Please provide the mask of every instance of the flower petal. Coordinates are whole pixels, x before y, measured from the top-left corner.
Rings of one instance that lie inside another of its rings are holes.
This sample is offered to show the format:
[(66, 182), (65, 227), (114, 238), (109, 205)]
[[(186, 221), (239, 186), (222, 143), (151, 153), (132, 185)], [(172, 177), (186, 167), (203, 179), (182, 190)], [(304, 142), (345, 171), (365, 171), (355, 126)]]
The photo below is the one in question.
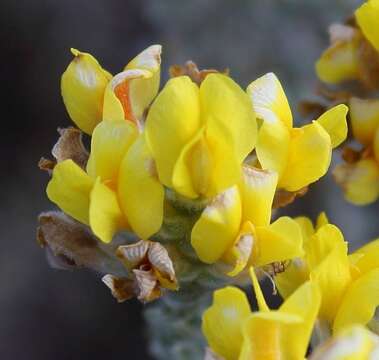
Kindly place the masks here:
[(297, 288), (309, 279), (309, 269), (305, 260), (299, 257), (292, 260), (285, 270), (285, 271), (276, 275), (274, 279), (277, 288), (281, 296), (285, 299), (289, 297)]
[(269, 312), (270, 310), (266, 302), (261, 288), (255, 272), (253, 267), (250, 267), (249, 271), (250, 277), (251, 278), (258, 307), (259, 311), (265, 312)]
[[(238, 157), (232, 144), (226, 137), (218, 136), (212, 137), (210, 132), (205, 131), (205, 139), (211, 158), (211, 168), (209, 172), (209, 183), (207, 189), (203, 194), (205, 197), (210, 198), (220, 193), (231, 186), (237, 184), (241, 176), (241, 167), (242, 161), (238, 161)], [(198, 157), (202, 157), (198, 155)]]
[(246, 221), (242, 226), (233, 246), (225, 253), (222, 259), (225, 262), (232, 265), (232, 269), (226, 274), (232, 277), (238, 275), (247, 265), (253, 251), (254, 246), (255, 234), (255, 229), (252, 223)]
[(329, 224), (329, 220), (325, 212), (321, 212), (318, 216), (316, 220), (316, 230), (318, 230), (319, 229), (325, 225)]
[(212, 144), (226, 143), (230, 144), (233, 151), (236, 163), (241, 164), (246, 157), (255, 147), (257, 135), (257, 126), (255, 116), (248, 97), (244, 91), (229, 77), (222, 74), (213, 73), (207, 76), (201, 84), (200, 91), (201, 115), (203, 122), (206, 126), (206, 136), (211, 148), (213, 152), (222, 151), (215, 156), (224, 156), (223, 147), (217, 148)]
[(369, 204), (377, 200), (379, 196), (379, 167), (377, 162), (373, 159), (368, 158), (359, 161), (353, 164), (338, 164), (333, 170), (333, 174), (337, 183), (343, 188), (345, 198), (350, 202), (356, 205), (364, 205)]
[(313, 124), (306, 125), (298, 129), (294, 132), (291, 140), (289, 157), (286, 170), (280, 178), (279, 186), (289, 191), (296, 191), (316, 181), (327, 172), (331, 159), (331, 154), (332, 150), (330, 137), (323, 127), (316, 122), (311, 123)]
[(262, 119), (266, 122), (273, 123), (279, 121), (283, 122), (290, 130), (292, 127), (292, 114), (289, 106), (288, 101), (281, 84), (279, 80), (274, 73), (268, 73), (252, 82), (247, 88), (247, 92), (252, 102), (253, 108), (258, 118)]
[(257, 250), (256, 257), (252, 259), (254, 266), (261, 266), (275, 262), (289, 260), (294, 258), (303, 256), (302, 237), (301, 231), (299, 225), (292, 219), (288, 217), (281, 217), (267, 227), (256, 227), (257, 240), (256, 241)]
[(259, 130), (258, 137), (258, 141), (256, 149), (256, 153), (259, 161), (263, 169), (275, 171), (278, 173), (280, 179), (285, 171), (287, 166), (289, 155), (291, 138), (289, 129), (281, 122), (270, 123), (264, 122)]
[(244, 292), (237, 288), (233, 287), (226, 287), (222, 289), (215, 291), (213, 297), (213, 303), (211, 307), (206, 310), (203, 314), (202, 330), (210, 347), (219, 355), (228, 360), (238, 359), (238, 355), (242, 344), (242, 325), (251, 312), (248, 300)]
[(194, 198), (208, 193), (209, 187), (211, 180), (214, 161), (210, 149), (205, 140), (203, 126), (197, 133), (183, 148), (179, 155), (173, 170), (172, 179), (172, 186), (177, 192), (189, 198)]
[[(279, 309), (279, 312), (289, 314), (300, 316), (304, 321), (300, 324), (295, 324), (289, 327), (284, 336), (289, 340), (283, 343), (285, 349), (283, 352), (289, 354), (283, 358), (303, 359), (305, 356), (315, 321), (318, 314), (321, 302), (321, 295), (317, 285), (309, 281), (302, 285), (288, 298), (284, 302)], [(291, 341), (291, 339), (296, 339), (296, 341)]]
[(332, 147), (334, 148), (341, 144), (346, 138), (348, 130), (347, 125), (346, 117), (349, 109), (346, 105), (340, 104), (330, 109), (320, 116), (317, 121), (328, 133), (331, 139)]
[(101, 183), (99, 178), (97, 178), (92, 189), (90, 196), (89, 221), (93, 233), (104, 242), (110, 243), (114, 235), (118, 230), (128, 228), (118, 203), (118, 202), (116, 193), (107, 186)]
[(56, 204), (67, 214), (79, 221), (85, 224), (89, 224), (89, 213), (90, 193), (94, 184), (94, 180), (90, 177), (75, 163), (71, 160), (66, 160), (57, 164), (54, 168), (52, 177), (46, 189), (47, 195), (50, 200)]
[(379, 304), (379, 269), (377, 268), (370, 271), (362, 276), (350, 285), (345, 294), (338, 309), (333, 326), (333, 331), (338, 331), (349, 325), (358, 324), (366, 325), (373, 317), (376, 309)]
[(206, 129), (204, 125), (197, 133), (183, 148), (179, 155), (173, 171), (172, 182), (173, 188), (179, 193), (189, 198), (196, 198), (200, 196), (207, 198), (211, 198), (222, 192), (229, 187), (237, 183), (241, 175), (241, 164), (237, 161), (231, 144), (227, 141), (214, 141), (207, 136)]
[(90, 157), (87, 166), (87, 171), (89, 175), (95, 178), (99, 176), (102, 181), (113, 181), (116, 186), (121, 161), (130, 146), (137, 136), (137, 129), (132, 123), (124, 121), (122, 122), (109, 122), (103, 121), (97, 125), (93, 132), (91, 140), (91, 148)]
[(276, 172), (265, 170), (261, 170), (246, 166), (244, 166), (241, 187), (240, 185), (243, 208), (243, 219), (251, 221), (256, 226), (268, 226), (271, 219), (271, 212), (273, 200), (275, 194), (278, 178), (278, 176)]
[(375, 132), (379, 127), (379, 100), (369, 99), (361, 99), (352, 97), (349, 102), (351, 124), (354, 138), (360, 142), (365, 145), (370, 145), (373, 141)]
[(70, 49), (75, 57), (63, 74), (61, 80), (61, 90), (64, 103), (71, 118), (79, 128), (88, 134), (91, 134), (96, 125), (102, 120), (102, 113), (104, 93), (106, 87), (112, 76), (100, 66), (96, 59), (87, 53), (83, 53), (75, 49)]
[(311, 236), (315, 233), (315, 230), (312, 222), (309, 218), (304, 216), (300, 216), (293, 219), (297, 222), (301, 229), (303, 240), (304, 244), (308, 241)]
[(135, 233), (143, 239), (147, 239), (159, 230), (163, 221), (163, 213), (164, 189), (158, 180), (153, 159), (145, 141), (144, 134), (141, 134), (128, 151), (121, 164), (118, 185), (118, 194), (121, 207), (130, 225)]
[(339, 306), (341, 299), (351, 280), (351, 277), (349, 263), (347, 255), (347, 244), (337, 243), (331, 251), (319, 265), (311, 271), (310, 279), (319, 285), (322, 296), (322, 302), (319, 317), (326, 320), (330, 323), (332, 323)]
[(235, 186), (228, 189), (223, 193), (219, 195), (206, 207), (194, 226), (191, 235), (191, 243), (199, 258), (204, 262), (209, 263), (213, 263), (220, 259), (225, 252), (232, 246), (239, 232), (241, 221), (241, 200), (238, 188)]
[(254, 313), (245, 321), (243, 329), (243, 343), (239, 360), (259, 360), (294, 359), (303, 359), (292, 355), (288, 349), (291, 338), (286, 336), (290, 333), (291, 328), (302, 323), (301, 317), (293, 314), (281, 313), (274, 310), (269, 312), (258, 312)]
[(319, 78), (326, 83), (337, 84), (344, 81), (356, 79), (359, 75), (358, 50), (358, 46), (357, 41), (354, 39), (349, 41), (339, 41), (335, 43), (324, 52), (316, 63), (316, 71)]
[(189, 140), (195, 135), (200, 128), (200, 116), (199, 89), (188, 77), (182, 76), (169, 80), (152, 105), (149, 111), (146, 122), (146, 128), (147, 141), (157, 165), (158, 174), (162, 183), (169, 187), (172, 187), (172, 178), (173, 170), (180, 153)]
[[(298, 287), (309, 279), (309, 268), (307, 263), (304, 257), (296, 257), (298, 258), (293, 258), (289, 264), (286, 268), (284, 272), (277, 274), (274, 279), (276, 285), (281, 296), (285, 299), (291, 295)], [(302, 234), (303, 243), (303, 247), (306, 248), (308, 242), (312, 237), (315, 231), (312, 221), (306, 217), (296, 217), (294, 219), (299, 226)]]
[[(308, 264), (311, 269), (313, 269), (324, 260), (329, 253), (338, 245), (346, 247), (346, 244), (342, 232), (335, 225), (329, 224), (325, 224), (324, 226), (320, 227), (317, 231), (306, 244), (305, 248), (306, 252), (306, 259)], [(346, 252), (347, 255), (347, 249)]]
[(361, 6), (361, 7), (356, 10), (355, 15), (358, 24), (362, 31), (365, 36), (375, 48), (379, 51), (379, 29), (378, 25), (379, 11), (379, 0), (368, 0), (368, 1)]
[(354, 265), (358, 268), (361, 274), (363, 274), (369, 271), (379, 267), (379, 239), (374, 239), (376, 240), (371, 241), (362, 247), (356, 250), (353, 255), (360, 255)]
[(136, 123), (142, 122), (145, 111), (158, 93), (160, 80), (161, 45), (152, 45), (143, 51), (126, 66), (123, 72), (116, 75), (109, 84), (105, 92), (104, 107), (104, 120), (119, 121), (126, 119)]
[(310, 360), (326, 360), (324, 359), (332, 360), (366, 360), (370, 359), (373, 360), (377, 358), (379, 347), (379, 337), (369, 331), (365, 326), (356, 325), (342, 330), (337, 336), (331, 338), (313, 351)]

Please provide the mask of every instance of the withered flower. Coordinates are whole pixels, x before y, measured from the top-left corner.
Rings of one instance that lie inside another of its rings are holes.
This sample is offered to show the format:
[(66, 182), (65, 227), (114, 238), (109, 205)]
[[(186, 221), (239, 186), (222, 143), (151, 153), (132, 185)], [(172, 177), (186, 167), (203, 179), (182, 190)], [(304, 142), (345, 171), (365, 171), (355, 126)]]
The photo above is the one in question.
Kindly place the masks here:
[(70, 159), (83, 169), (87, 168), (86, 167), (89, 156), (89, 154), (84, 145), (82, 141), (82, 133), (79, 129), (72, 127), (67, 128), (59, 128), (57, 132), (61, 135), (58, 139), (51, 152), (55, 160), (45, 159), (47, 158), (41, 158), (38, 165), (41, 170), (45, 170), (50, 173), (53, 169), (57, 163)]
[(123, 264), (132, 273), (132, 279), (124, 278), (125, 279), (117, 278), (111, 275), (107, 275), (103, 277), (103, 281), (111, 290), (113, 295), (121, 302), (135, 296), (142, 302), (149, 302), (158, 298), (162, 295), (163, 289), (178, 290), (178, 285), (173, 264), (166, 249), (160, 243), (150, 241), (142, 240), (137, 243), (130, 245), (121, 246), (117, 249), (116, 254)]
[(38, 219), (39, 225), (37, 229), (37, 240), (40, 245), (45, 248), (49, 255), (54, 255), (49, 257), (51, 265), (56, 267), (68, 269), (85, 267), (103, 274), (110, 273), (119, 276), (126, 275), (127, 271), (114, 255), (112, 258), (111, 252), (104, 251), (104, 245), (100, 243), (87, 227), (83, 225), (61, 212), (53, 211), (40, 214)]

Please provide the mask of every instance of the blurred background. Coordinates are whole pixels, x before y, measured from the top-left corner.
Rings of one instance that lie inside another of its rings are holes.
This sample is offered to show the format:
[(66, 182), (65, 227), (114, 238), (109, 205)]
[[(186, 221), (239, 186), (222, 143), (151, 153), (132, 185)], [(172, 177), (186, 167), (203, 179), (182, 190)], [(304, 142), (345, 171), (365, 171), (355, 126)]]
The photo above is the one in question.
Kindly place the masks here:
[[(118, 73), (130, 59), (150, 44), (159, 43), (163, 45), (163, 79), (167, 78), (168, 65), (192, 59), (201, 67), (230, 68), (232, 76), (245, 88), (256, 77), (273, 70), (283, 83), (294, 109), (299, 100), (312, 97), (316, 82), (313, 64), (328, 42), (327, 25), (347, 17), (361, 1), (353, 0), (264, 0), (194, 0), (190, 1), (166, 0), (106, 0), (25, 1), (1, 0), (0, 20), (2, 104), (1, 158), (2, 164), (0, 214), (0, 236), (2, 247), (0, 254), (0, 356), (1, 360), (16, 359), (148, 359), (141, 305), (134, 301), (118, 305), (97, 275), (86, 271), (66, 272), (51, 269), (47, 264), (44, 253), (35, 242), (36, 217), (40, 211), (54, 208), (47, 200), (44, 189), (49, 177), (37, 169), (38, 158), (48, 155), (57, 138), (56, 127), (71, 125), (60, 96), (60, 76), (71, 59), (69, 48), (73, 47), (92, 53), (106, 69), (114, 73)], [(324, 209), (332, 221), (342, 228), (353, 249), (362, 243), (379, 235), (378, 206), (374, 205), (363, 208), (357, 208), (345, 202), (339, 189), (328, 175), (313, 187), (305, 197), (286, 209), (286, 214), (315, 216)]]

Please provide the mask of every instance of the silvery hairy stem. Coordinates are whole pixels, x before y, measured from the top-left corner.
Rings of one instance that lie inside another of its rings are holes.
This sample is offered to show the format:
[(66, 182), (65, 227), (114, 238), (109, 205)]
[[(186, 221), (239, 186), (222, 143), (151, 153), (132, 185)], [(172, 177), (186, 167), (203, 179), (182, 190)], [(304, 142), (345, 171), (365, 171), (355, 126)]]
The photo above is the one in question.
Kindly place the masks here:
[(144, 316), (148, 327), (149, 345), (150, 354), (156, 359), (178, 360), (202, 359), (205, 353), (206, 343), (201, 331), (201, 319), (203, 311), (211, 304), (212, 292), (216, 289), (232, 282), (241, 281), (241, 278), (229, 278), (219, 266), (205, 264), (199, 261), (190, 244), (191, 229), (206, 205), (206, 201), (193, 201), (183, 198), (172, 192), (166, 192), (166, 198), (171, 206), (166, 212), (162, 229), (153, 239), (165, 245), (174, 264), (180, 288), (175, 292), (166, 292), (158, 301), (146, 306)]

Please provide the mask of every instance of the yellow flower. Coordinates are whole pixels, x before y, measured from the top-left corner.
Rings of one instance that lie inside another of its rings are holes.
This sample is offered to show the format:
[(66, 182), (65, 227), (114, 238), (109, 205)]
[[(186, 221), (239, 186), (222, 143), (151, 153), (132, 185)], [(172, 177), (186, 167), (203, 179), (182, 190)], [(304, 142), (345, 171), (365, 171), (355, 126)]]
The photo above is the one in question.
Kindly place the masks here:
[(278, 310), (270, 310), (266, 303), (254, 271), (250, 269), (259, 310), (252, 313), (246, 295), (236, 287), (228, 287), (215, 291), (212, 306), (204, 311), (202, 329), (209, 345), (214, 352), (226, 360), (268, 360), (291, 359), (297, 360), (304, 359), (313, 327), (318, 311), (320, 303), (320, 295), (317, 286), (309, 281), (296, 290), (281, 306)]
[(87, 165), (87, 171), (85, 171), (71, 159), (60, 162), (54, 167), (52, 177), (47, 187), (47, 194), (50, 200), (55, 203), (67, 214), (79, 221), (90, 226), (94, 234), (106, 242), (110, 242), (114, 234), (118, 229), (126, 228), (127, 219), (121, 211), (116, 193), (120, 163), (137, 136), (137, 128), (132, 122), (101, 122), (94, 130), (91, 141), (91, 153)]
[(145, 112), (158, 92), (160, 77), (160, 61), (161, 45), (152, 45), (128, 63), (124, 70), (112, 78), (91, 55), (72, 50), (75, 57), (62, 76), (62, 95), (69, 114), (78, 127), (92, 136), (91, 143), (91, 151), (86, 170), (82, 170), (77, 164), (70, 160), (59, 163), (54, 169), (52, 178), (47, 189), (48, 198), (54, 202), (65, 212), (79, 221), (90, 226), (95, 235), (105, 242), (110, 242), (116, 231), (129, 227), (142, 238), (146, 239), (159, 230), (163, 220), (163, 203), (164, 191), (156, 176), (154, 164), (142, 130)]
[(322, 300), (319, 314), (319, 318), (327, 323), (333, 331), (338, 331), (348, 326), (356, 323), (366, 325), (373, 319), (376, 308), (379, 304), (379, 289), (377, 285), (379, 281), (379, 241), (377, 240), (359, 249), (348, 257), (347, 247), (342, 234), (337, 227), (331, 224), (325, 224), (325, 220), (316, 229), (313, 234), (308, 221), (302, 220), (304, 230), (311, 234), (304, 242), (305, 256), (289, 266), (286, 271), (276, 276), (275, 281), (282, 296), (286, 299), (299, 286), (309, 278), (320, 286)]
[(146, 144), (144, 134), (138, 134), (138, 129), (134, 123), (127, 121), (115, 122), (103, 121), (98, 124), (93, 132), (91, 142), (91, 150), (86, 171), (82, 170), (73, 160), (66, 160), (57, 164), (54, 168), (52, 178), (47, 187), (47, 194), (50, 200), (58, 205), (63, 211), (77, 220), (90, 226), (95, 235), (105, 242), (110, 242), (117, 231), (130, 228), (143, 239), (147, 239), (160, 229), (163, 219), (163, 212), (164, 190), (155, 173), (151, 156)]
[(62, 76), (61, 83), (62, 96), (68, 112), (75, 124), (86, 133), (91, 134), (96, 125), (102, 120), (127, 120), (137, 123), (141, 121), (144, 112), (158, 92), (160, 77), (160, 61), (161, 45), (153, 45), (146, 49), (126, 65), (125, 70), (114, 77), (100, 66), (96, 59), (89, 54), (72, 49), (74, 58)]
[(372, 79), (366, 79), (367, 74), (371, 70), (364, 67), (372, 67), (376, 60), (367, 62), (367, 53), (362, 51), (362, 46), (367, 48), (366, 41), (368, 41), (373, 50), (369, 49), (369, 60), (379, 49), (379, 30), (377, 20), (379, 17), (379, 0), (369, 0), (355, 11), (355, 17), (358, 27), (347, 25), (336, 24), (331, 26), (330, 30), (331, 38), (331, 45), (321, 56), (316, 65), (316, 70), (318, 75), (321, 80), (327, 83), (336, 84), (349, 80), (361, 80), (367, 84), (372, 83)]
[(294, 128), (292, 124), (292, 114), (286, 97), (280, 82), (274, 74), (270, 73), (252, 82), (246, 90), (251, 99), (257, 118), (263, 121), (259, 130), (256, 151), (259, 162), (263, 169), (275, 170), (279, 175), (278, 187), (293, 192), (301, 189), (316, 181), (326, 173), (330, 164), (332, 148), (337, 146), (346, 139), (347, 132), (346, 115), (348, 110), (345, 105), (339, 105), (326, 112), (317, 120), (300, 128)]
[(310, 278), (319, 284), (322, 295), (322, 302), (319, 317), (331, 324), (335, 317), (343, 295), (348, 286), (352, 280), (349, 261), (347, 253), (347, 245), (344, 240), (342, 234), (336, 226), (327, 223), (327, 218), (320, 217), (315, 230), (309, 219), (305, 218), (298, 218), (297, 221), (302, 224), (304, 239), (305, 256), (303, 258), (295, 259), (286, 270), (286, 271), (276, 276), (275, 281), (279, 291), (284, 298), (288, 297), (299, 286)]
[[(306, 261), (305, 256), (293, 258), (290, 263), (287, 267), (285, 271), (275, 276), (275, 283), (282, 297), (286, 298), (292, 294), (298, 287), (309, 279), (309, 267)], [(309, 240), (315, 233), (315, 229), (312, 222), (309, 218), (305, 217), (298, 217), (294, 219), (300, 227), (302, 235), (303, 242), (303, 246), (306, 247)], [(327, 216), (323, 215), (318, 217), (316, 229), (317, 229), (324, 224), (323, 220), (321, 224), (321, 219)], [(326, 218), (326, 224), (328, 221)]]
[(290, 217), (281, 217), (270, 225), (272, 203), (277, 183), (277, 173), (270, 171), (260, 170), (244, 165), (240, 183), (228, 189), (216, 197), (205, 209), (192, 229), (191, 242), (198, 256), (203, 262), (212, 263), (219, 261), (230, 264), (232, 268), (228, 275), (237, 275), (249, 262), (255, 266), (260, 266), (297, 257), (303, 255), (302, 240), (299, 226)]
[[(324, 82), (334, 84), (349, 80), (354, 80), (359, 78), (359, 52), (360, 36), (359, 31), (352, 27), (341, 25), (339, 31), (343, 30), (345, 34), (341, 39), (334, 40), (329, 48), (325, 51), (323, 53), (320, 58), (316, 63), (316, 71), (319, 78)], [(330, 29), (333, 31), (334, 27)]]
[(159, 178), (164, 185), (189, 198), (205, 197), (210, 198), (236, 184), (240, 176), (242, 162), (255, 146), (256, 136), (256, 121), (247, 96), (231, 78), (220, 74), (209, 74), (204, 80), (199, 87), (186, 76), (182, 76), (170, 79), (153, 103), (148, 113), (145, 128), (147, 141), (156, 165)]
[(360, 157), (356, 162), (346, 163), (337, 165), (333, 172), (335, 178), (338, 184), (342, 187), (346, 199), (350, 202), (357, 205), (365, 205), (373, 202), (377, 200), (379, 196), (379, 100), (368, 100), (356, 98), (351, 98), (349, 102), (351, 125), (354, 138), (363, 146)]
[(347, 328), (321, 346), (315, 349), (309, 360), (322, 360), (326, 359), (331, 360), (373, 360), (379, 357), (379, 337), (360, 324)]
[(379, 0), (369, 0), (356, 10), (355, 14), (357, 22), (360, 28), (364, 35), (376, 50), (379, 51), (379, 29), (378, 25), (379, 11)]
[(159, 230), (163, 221), (164, 195), (164, 189), (157, 176), (154, 162), (146, 142), (144, 133), (142, 133), (131, 147), (121, 163), (118, 187), (118, 194), (121, 207), (131, 227), (136, 234), (143, 239), (147, 239)]

